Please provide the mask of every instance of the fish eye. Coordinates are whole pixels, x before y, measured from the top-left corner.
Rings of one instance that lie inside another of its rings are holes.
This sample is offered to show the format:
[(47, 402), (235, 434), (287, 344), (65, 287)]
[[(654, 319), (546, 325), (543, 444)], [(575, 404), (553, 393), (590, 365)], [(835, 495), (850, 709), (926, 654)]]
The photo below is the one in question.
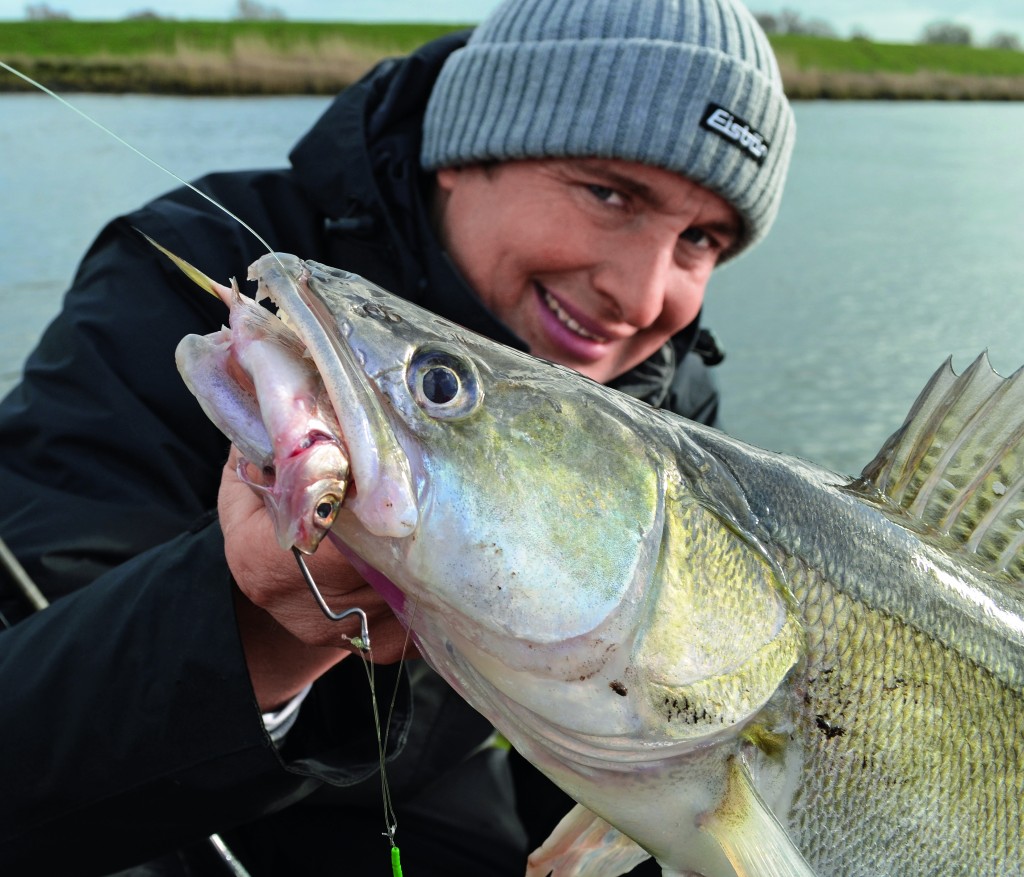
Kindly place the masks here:
[(336, 496), (332, 494), (326, 494), (320, 497), (314, 509), (314, 514), (315, 524), (319, 527), (327, 529), (332, 525), (340, 507), (340, 499)]
[(458, 375), (451, 369), (445, 366), (440, 365), (431, 367), (424, 372), (422, 380), (423, 395), (431, 402), (441, 405), (449, 403), (455, 399), (459, 391), (459, 382)]
[(482, 395), (478, 376), (472, 362), (466, 357), (441, 348), (429, 347), (417, 350), (410, 361), (407, 377), (409, 387), (417, 404), (428, 414), (439, 419), (458, 419), (469, 415), (478, 405)]

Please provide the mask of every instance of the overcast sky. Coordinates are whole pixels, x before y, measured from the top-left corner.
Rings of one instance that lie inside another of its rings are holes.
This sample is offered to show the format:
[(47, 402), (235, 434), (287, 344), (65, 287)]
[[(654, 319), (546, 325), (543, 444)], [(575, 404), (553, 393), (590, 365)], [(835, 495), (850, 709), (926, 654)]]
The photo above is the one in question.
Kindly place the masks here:
[[(985, 2), (964, 2), (960, 0), (778, 0), (752, 0), (748, 5), (755, 11), (776, 13), (782, 9), (791, 9), (806, 18), (822, 19), (830, 23), (840, 36), (848, 36), (856, 27), (878, 41), (915, 42), (925, 25), (937, 20), (949, 20), (972, 27), (976, 42), (983, 42), (995, 31), (1013, 32), (1024, 39), (1024, 0), (989, 0)], [(499, 0), (276, 0), (259, 0), (263, 5), (280, 9), (289, 20), (406, 21), (476, 22), (496, 5)], [(66, 11), (75, 19), (118, 19), (133, 11), (150, 10), (179, 18), (230, 18), (236, 5), (235, 0), (32, 0), (33, 5), (45, 4), (56, 10)], [(0, 0), (0, 20), (24, 19), (27, 3), (22, 0)]]

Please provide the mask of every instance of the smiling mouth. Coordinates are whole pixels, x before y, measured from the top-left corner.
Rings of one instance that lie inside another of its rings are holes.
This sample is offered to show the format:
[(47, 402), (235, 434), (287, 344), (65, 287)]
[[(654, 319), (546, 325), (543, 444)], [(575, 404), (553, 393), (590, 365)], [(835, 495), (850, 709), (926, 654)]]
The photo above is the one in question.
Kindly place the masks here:
[(609, 339), (591, 332), (584, 328), (562, 308), (556, 299), (546, 290), (542, 290), (543, 299), (545, 303), (561, 324), (580, 337), (598, 343), (608, 343)]

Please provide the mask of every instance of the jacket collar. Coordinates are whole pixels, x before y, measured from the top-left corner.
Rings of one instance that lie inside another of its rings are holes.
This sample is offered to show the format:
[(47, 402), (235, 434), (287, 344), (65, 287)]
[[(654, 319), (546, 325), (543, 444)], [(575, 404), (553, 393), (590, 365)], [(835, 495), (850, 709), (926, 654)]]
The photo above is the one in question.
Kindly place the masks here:
[(401, 197), (405, 187), (394, 187), (392, 178), (378, 178), (381, 168), (395, 162), (418, 161), (423, 112), (433, 84), (446, 58), (465, 43), (469, 31), (446, 36), (427, 44), (406, 58), (385, 60), (337, 96), (314, 126), (294, 147), (289, 157), (298, 180), (315, 206), (327, 217), (337, 218), (352, 214), (357, 209), (385, 216), (395, 207), (411, 208)]

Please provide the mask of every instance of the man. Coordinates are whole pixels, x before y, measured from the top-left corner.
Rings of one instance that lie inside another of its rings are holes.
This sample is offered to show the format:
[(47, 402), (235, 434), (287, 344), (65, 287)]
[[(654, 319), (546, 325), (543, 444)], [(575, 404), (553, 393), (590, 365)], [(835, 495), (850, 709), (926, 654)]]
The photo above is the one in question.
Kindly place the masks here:
[[(343, 868), (387, 867), (376, 743), (363, 664), (337, 645), (348, 628), (324, 619), (306, 591), (292, 557), (278, 548), (261, 501), (235, 477), (226, 441), (203, 416), (174, 371), (172, 349), (185, 333), (211, 331), (224, 320), (223, 306), (196, 291), (131, 230), (137, 227), (216, 278), (234, 275), (262, 253), (248, 233), (189, 191), (173, 192), (104, 230), (82, 263), (61, 313), (27, 363), (24, 381), (0, 406), (0, 532), (55, 605), (0, 636), (0, 675), (9, 707), (0, 772), (0, 857), (7, 873), (102, 874), (146, 862), (134, 874), (225, 874), (204, 837), (218, 831), (252, 874), (318, 874)], [(713, 423), (718, 399), (697, 349), (701, 303), (711, 269), (763, 237), (777, 212), (795, 129), (770, 47), (748, 12), (732, 0), (507, 0), (472, 34), (439, 39), (405, 60), (385, 62), (338, 98), (292, 153), (289, 170), (212, 175), (199, 185), (280, 249), (352, 270), (457, 322), (690, 417)], [(310, 565), (333, 610), (358, 606), (369, 613), (381, 702), (399, 686), (387, 745), (389, 782), (407, 874), (521, 874), (526, 853), (551, 828), (550, 792), (533, 777), (520, 787), (521, 810), (542, 817), (523, 831), (505, 754), (484, 745), (491, 729), (418, 661), (398, 669), (406, 636), (383, 602), (336, 553), (321, 549)], [(10, 587), (0, 607), (13, 620), (29, 614)]]

